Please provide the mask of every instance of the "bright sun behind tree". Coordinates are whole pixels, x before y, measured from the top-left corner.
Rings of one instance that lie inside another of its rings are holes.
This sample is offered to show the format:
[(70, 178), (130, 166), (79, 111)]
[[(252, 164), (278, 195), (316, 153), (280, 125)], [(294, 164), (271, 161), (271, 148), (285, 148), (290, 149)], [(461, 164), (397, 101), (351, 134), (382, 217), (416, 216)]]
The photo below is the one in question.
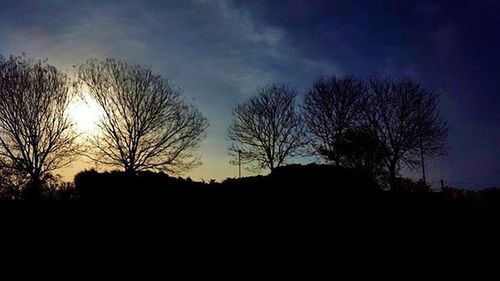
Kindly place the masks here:
[(98, 103), (89, 96), (89, 95), (85, 93), (80, 97), (75, 97), (70, 103), (68, 107), (68, 113), (71, 120), (76, 124), (76, 128), (79, 133), (87, 135), (92, 135), (97, 133), (98, 127), (97, 125), (102, 115), (102, 111)]

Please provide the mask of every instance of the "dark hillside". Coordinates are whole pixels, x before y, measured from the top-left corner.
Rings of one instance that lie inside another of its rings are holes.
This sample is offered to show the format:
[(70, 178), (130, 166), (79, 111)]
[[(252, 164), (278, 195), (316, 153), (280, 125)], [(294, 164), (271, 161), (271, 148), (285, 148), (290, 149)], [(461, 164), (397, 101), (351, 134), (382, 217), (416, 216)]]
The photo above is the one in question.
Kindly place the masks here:
[(101, 173), (90, 171), (79, 174), (75, 180), (76, 189), (80, 192), (80, 199), (71, 201), (1, 201), (2, 227), (0, 234), (0, 248), (4, 272), (29, 274), (40, 270), (60, 272), (72, 268), (95, 274), (99, 272), (146, 275), (151, 274), (189, 274), (258, 275), (263, 273), (298, 275), (304, 274), (351, 275), (395, 274), (416, 271), (420, 274), (463, 274), (494, 273), (500, 253), (500, 228), (493, 201), (453, 199), (448, 194), (410, 190), (395, 193), (380, 190), (374, 182), (355, 171), (321, 165), (297, 166), (279, 168), (270, 175), (238, 179), (229, 179), (221, 183), (206, 184), (155, 173), (142, 173), (132, 176), (117, 172)]

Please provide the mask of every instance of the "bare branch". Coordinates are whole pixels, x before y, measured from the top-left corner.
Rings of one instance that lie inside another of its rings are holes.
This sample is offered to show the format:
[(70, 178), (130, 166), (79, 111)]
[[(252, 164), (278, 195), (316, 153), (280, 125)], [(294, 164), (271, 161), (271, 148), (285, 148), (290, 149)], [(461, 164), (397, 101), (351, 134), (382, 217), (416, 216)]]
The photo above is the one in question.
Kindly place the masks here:
[(390, 180), (394, 185), (394, 180), (402, 164), (412, 168), (421, 162), (420, 156), (421, 150), (426, 157), (435, 157), (446, 152), (446, 141), (449, 127), (446, 122), (442, 120), (438, 110), (439, 98), (437, 94), (424, 89), (418, 84), (410, 80), (395, 80), (387, 78), (384, 79), (371, 79), (369, 84), (370, 90), (370, 99), (369, 106), (365, 112), (366, 123), (386, 147), (387, 155), (385, 160), (389, 173)]
[(75, 142), (76, 134), (71, 123), (66, 114), (68, 103), (70, 99), (70, 85), (68, 77), (52, 66), (40, 61), (36, 62), (20, 57), (12, 57), (0, 59), (0, 156), (4, 165), (28, 175), (32, 182), (39, 182), (49, 173), (70, 163), (77, 156)]
[(180, 96), (180, 90), (170, 85), (168, 81), (152, 73), (150, 69), (139, 65), (130, 65), (125, 62), (112, 59), (101, 61), (91, 59), (77, 68), (80, 86), (85, 86), (88, 90), (90, 96), (102, 107), (103, 115), (98, 125), (100, 133), (87, 139), (91, 149), (90, 158), (103, 164), (121, 167), (130, 172), (150, 169), (174, 172), (181, 172), (200, 164), (194, 152), (203, 138), (208, 122), (197, 109), (192, 106), (185, 105)]
[(367, 95), (367, 90), (365, 84), (361, 81), (353, 77), (346, 77), (340, 80), (334, 76), (327, 80), (321, 79), (316, 82), (313, 87), (306, 95), (304, 99), (304, 117), (311, 140), (311, 144), (315, 154), (319, 154), (324, 158), (338, 165), (342, 163), (342, 156), (339, 150), (339, 145), (344, 142), (344, 136), (347, 131), (355, 129), (361, 125), (362, 121), (362, 114), (366, 105)]
[(300, 115), (296, 111), (295, 98), (296, 92), (282, 85), (272, 85), (258, 91), (258, 95), (252, 98), (247, 102), (236, 107), (233, 112), (234, 119), (229, 129), (228, 134), (229, 139), (233, 142), (229, 150), (234, 160), (230, 162), (235, 165), (239, 153), (243, 164), (256, 163), (249, 168), (257, 170), (267, 168), (271, 170), (284, 164), (291, 158), (300, 153), (300, 149), (305, 145), (305, 134)]

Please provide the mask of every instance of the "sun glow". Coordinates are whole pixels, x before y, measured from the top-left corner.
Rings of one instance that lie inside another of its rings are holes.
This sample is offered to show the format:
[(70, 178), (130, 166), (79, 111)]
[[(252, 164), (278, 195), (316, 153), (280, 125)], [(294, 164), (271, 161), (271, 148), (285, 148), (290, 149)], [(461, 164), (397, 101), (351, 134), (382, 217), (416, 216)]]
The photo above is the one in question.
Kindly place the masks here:
[(98, 103), (87, 94), (84, 94), (80, 97), (75, 97), (70, 103), (68, 107), (68, 114), (70, 118), (76, 125), (77, 130), (81, 133), (89, 135), (96, 134), (98, 129), (97, 125), (102, 113)]

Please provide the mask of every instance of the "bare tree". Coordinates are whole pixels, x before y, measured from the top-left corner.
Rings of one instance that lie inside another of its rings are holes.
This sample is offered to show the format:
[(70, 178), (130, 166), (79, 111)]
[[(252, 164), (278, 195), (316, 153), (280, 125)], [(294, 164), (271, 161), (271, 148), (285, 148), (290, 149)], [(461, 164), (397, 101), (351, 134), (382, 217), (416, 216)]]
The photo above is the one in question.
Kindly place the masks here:
[(272, 170), (284, 164), (291, 158), (297, 155), (305, 143), (305, 139), (304, 128), (300, 116), (296, 111), (296, 106), (295, 102), (296, 92), (283, 85), (272, 85), (258, 90), (258, 94), (247, 102), (239, 105), (234, 109), (233, 114), (234, 119), (228, 131), (229, 139), (233, 142), (230, 148), (230, 154), (235, 159), (230, 163), (235, 164), (239, 153), (243, 162), (247, 164), (254, 163), (250, 168), (257, 170), (265, 168)]
[(0, 157), (6, 168), (15, 170), (27, 174), (30, 183), (26, 190), (26, 197), (36, 197), (40, 195), (42, 181), (54, 170), (69, 164), (76, 157), (75, 136), (73, 125), (68, 118), (66, 112), (70, 96), (70, 85), (68, 77), (60, 72), (56, 68), (41, 61), (36, 62), (20, 57), (11, 57), (7, 58), (0, 58)]
[(87, 154), (91, 159), (103, 164), (122, 167), (127, 172), (134, 172), (144, 170), (159, 170), (171, 172), (180, 172), (193, 167), (199, 164), (199, 160), (194, 151), (202, 140), (208, 124), (207, 120), (195, 107), (186, 105), (180, 97), (180, 90), (174, 87), (165, 79), (152, 73), (151, 69), (138, 65), (130, 65), (123, 61), (108, 59), (101, 61), (91, 59), (77, 67), (80, 85), (87, 88), (89, 96), (97, 102), (101, 108), (103, 113), (98, 125), (100, 133), (87, 139), (93, 150)]
[(370, 101), (365, 115), (367, 124), (384, 145), (387, 153), (385, 163), (389, 173), (389, 183), (393, 189), (396, 185), (396, 177), (402, 164), (410, 168), (422, 163), (423, 157), (434, 157), (445, 153), (448, 128), (447, 122), (443, 121), (438, 111), (439, 97), (436, 93), (427, 90), (411, 80), (404, 80), (398, 81), (387, 78), (385, 79), (371, 79), (370, 84)]
[(343, 142), (344, 135), (349, 130), (354, 129), (360, 125), (367, 95), (366, 85), (363, 82), (353, 77), (346, 77), (340, 80), (334, 76), (327, 80), (321, 79), (317, 81), (306, 95), (304, 99), (304, 117), (311, 140), (311, 144), (316, 154), (318, 154), (337, 165), (342, 165), (342, 155), (339, 149), (339, 144)]

